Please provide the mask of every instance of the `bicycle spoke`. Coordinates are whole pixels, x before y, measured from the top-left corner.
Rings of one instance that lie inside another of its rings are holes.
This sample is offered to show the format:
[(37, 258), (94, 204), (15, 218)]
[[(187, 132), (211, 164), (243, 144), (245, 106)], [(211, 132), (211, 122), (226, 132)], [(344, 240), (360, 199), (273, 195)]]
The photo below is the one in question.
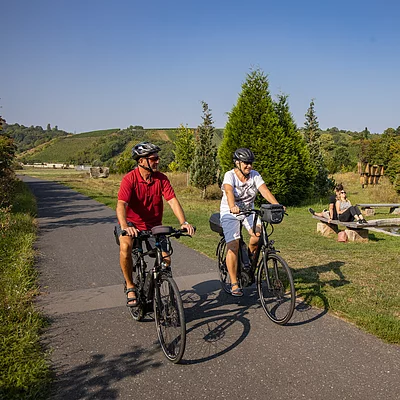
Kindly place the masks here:
[(231, 289), (231, 282), (230, 277), (226, 264), (226, 245), (225, 240), (221, 241), (218, 248), (217, 257), (218, 269), (221, 286), (222, 288), (225, 292), (230, 293)]
[(280, 324), (284, 324), (289, 321), (293, 313), (295, 305), (295, 291), (291, 272), (285, 261), (281, 257), (273, 254), (264, 257), (259, 270), (257, 284), (261, 304), (268, 317), (274, 322)]
[(175, 363), (180, 361), (184, 353), (186, 341), (186, 327), (183, 306), (179, 291), (174, 280), (169, 276), (165, 275), (161, 275), (160, 280), (156, 288), (156, 294), (154, 299), (155, 315), (158, 335), (161, 346), (167, 358), (171, 361)]

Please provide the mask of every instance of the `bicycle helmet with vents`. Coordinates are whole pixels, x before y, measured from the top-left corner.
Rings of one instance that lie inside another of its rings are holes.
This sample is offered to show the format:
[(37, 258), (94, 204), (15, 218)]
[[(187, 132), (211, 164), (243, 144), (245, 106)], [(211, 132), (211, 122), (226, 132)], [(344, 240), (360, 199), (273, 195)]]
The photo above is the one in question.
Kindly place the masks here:
[(239, 148), (234, 152), (233, 159), (235, 161), (239, 161), (247, 163), (253, 163), (255, 158), (255, 157), (252, 151), (246, 148)]
[(152, 154), (155, 153), (159, 152), (161, 150), (158, 146), (148, 142), (141, 142), (133, 147), (132, 152), (132, 157), (134, 160), (138, 160), (143, 157), (147, 157)]

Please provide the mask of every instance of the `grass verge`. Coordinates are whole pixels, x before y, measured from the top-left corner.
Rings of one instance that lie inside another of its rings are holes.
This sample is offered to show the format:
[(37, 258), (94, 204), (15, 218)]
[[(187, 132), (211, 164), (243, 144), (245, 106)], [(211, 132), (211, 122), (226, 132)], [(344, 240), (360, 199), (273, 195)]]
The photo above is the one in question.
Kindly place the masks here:
[[(276, 226), (273, 237), (281, 254), (288, 262), (294, 273), (297, 294), (303, 298), (311, 305), (323, 308), (388, 342), (400, 344), (400, 238), (377, 233), (369, 233), (369, 243), (338, 243), (335, 237), (325, 238), (316, 233), (316, 220), (312, 218), (308, 211), (309, 206), (319, 211), (327, 207), (327, 203), (315, 203), (297, 207), (288, 207), (288, 215), (281, 224)], [(216, 187), (209, 188), (209, 196), (215, 199), (201, 200), (200, 191), (186, 185), (186, 176), (182, 174), (169, 174), (170, 178), (180, 201), (184, 207), (188, 221), (197, 226), (195, 239), (181, 238), (187, 245), (214, 259), (218, 235), (210, 230), (208, 221), (210, 214), (219, 210), (220, 189)], [(47, 171), (30, 170), (23, 173), (45, 179), (49, 179), (62, 183), (115, 209), (117, 193), (121, 177), (115, 175), (105, 179), (89, 179), (88, 176), (73, 172), (55, 170)], [(343, 182), (352, 203), (373, 203), (400, 202), (400, 198), (383, 178), (380, 185), (362, 189), (356, 174), (348, 173), (335, 176), (336, 182)], [(164, 223), (176, 226), (176, 220), (169, 208), (165, 207)], [(377, 214), (371, 219), (390, 218), (388, 210), (378, 209)]]
[(36, 230), (34, 219), (36, 212), (36, 206), (34, 198), (22, 182), (17, 182), (16, 193), (12, 207), (0, 210), (0, 338), (0, 399), (42, 399), (46, 398), (50, 376), (50, 370), (39, 342), (41, 330), (46, 326), (46, 320), (34, 309), (33, 300), (38, 291), (36, 283), (37, 273), (34, 267), (34, 253), (33, 246), (36, 236)]

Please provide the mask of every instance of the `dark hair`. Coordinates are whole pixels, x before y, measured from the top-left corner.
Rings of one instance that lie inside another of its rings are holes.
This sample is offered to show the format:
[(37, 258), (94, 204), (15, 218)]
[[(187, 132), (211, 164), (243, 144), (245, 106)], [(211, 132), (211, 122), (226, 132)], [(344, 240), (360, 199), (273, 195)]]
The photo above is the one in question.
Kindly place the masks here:
[(342, 184), (340, 183), (341, 184), (337, 184), (335, 187), (335, 191), (338, 191), (336, 192), (344, 190), (344, 188)]

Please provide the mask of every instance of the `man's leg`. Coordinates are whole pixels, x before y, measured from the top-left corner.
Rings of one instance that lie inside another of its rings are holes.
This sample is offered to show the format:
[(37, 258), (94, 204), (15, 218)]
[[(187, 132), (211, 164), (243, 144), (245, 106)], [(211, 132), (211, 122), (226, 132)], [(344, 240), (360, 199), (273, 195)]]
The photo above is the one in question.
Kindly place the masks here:
[[(132, 254), (133, 238), (129, 236), (119, 236), (120, 244), (120, 264), (121, 268), (126, 284), (127, 289), (135, 288), (135, 285), (133, 281), (132, 273), (133, 269), (132, 260)], [(132, 299), (136, 298), (134, 292), (128, 292), (127, 297)]]

